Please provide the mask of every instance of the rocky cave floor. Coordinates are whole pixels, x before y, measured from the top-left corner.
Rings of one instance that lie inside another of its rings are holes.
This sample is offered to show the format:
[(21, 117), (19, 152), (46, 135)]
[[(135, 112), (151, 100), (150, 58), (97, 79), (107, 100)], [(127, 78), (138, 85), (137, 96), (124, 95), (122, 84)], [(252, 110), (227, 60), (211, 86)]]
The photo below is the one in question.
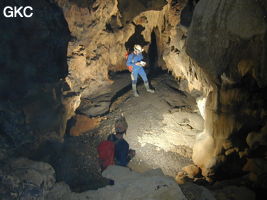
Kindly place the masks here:
[[(151, 85), (155, 88), (155, 94), (147, 93), (140, 79), (141, 83), (138, 88), (140, 97), (133, 97), (131, 90), (119, 98), (111, 107), (113, 111), (110, 116), (110, 118), (114, 118), (122, 112), (127, 119), (129, 127), (125, 138), (129, 143), (131, 148), (136, 150), (136, 157), (130, 162), (129, 167), (137, 171), (142, 172), (149, 169), (161, 168), (166, 175), (175, 176), (179, 170), (186, 165), (191, 164), (192, 146), (194, 142), (196, 134), (203, 130), (203, 120), (198, 111), (195, 100), (193, 97), (186, 93), (178, 90), (176, 81), (166, 74), (166, 75), (155, 78), (151, 81)], [(107, 128), (108, 133), (109, 128)]]
[[(177, 80), (173, 79), (172, 76), (166, 73), (160, 76), (156, 76), (151, 79), (151, 84), (155, 91), (154, 95), (145, 91), (142, 81), (139, 81), (138, 89), (140, 97), (134, 97), (131, 90), (131, 81), (128, 73), (119, 73), (111, 77), (113, 81), (113, 93), (108, 89), (104, 91), (104, 99), (109, 99), (108, 113), (105, 111), (107, 103), (102, 104), (103, 98), (103, 91), (100, 91), (101, 95), (93, 100), (95, 101), (93, 108), (97, 113), (101, 110), (106, 113), (99, 117), (85, 117), (98, 123), (89, 124), (90, 130), (91, 131), (81, 131), (89, 125), (83, 122), (77, 127), (77, 122), (69, 121), (65, 138), (63, 143), (55, 141), (50, 141), (40, 147), (38, 151), (32, 153), (29, 158), (36, 161), (47, 162), (42, 165), (52, 181), (53, 171), (45, 164), (49, 162), (55, 170), (57, 184), (50, 195), (64, 195), (70, 199), (80, 199), (76, 196), (82, 195), (86, 200), (88, 194), (95, 195), (105, 195), (111, 188), (103, 187), (107, 185), (110, 181), (102, 176), (98, 162), (96, 146), (110, 134), (114, 132), (114, 121), (123, 113), (127, 120), (128, 124), (128, 130), (125, 138), (128, 142), (131, 148), (136, 150), (136, 155), (133, 160), (129, 163), (129, 168), (134, 172), (143, 172), (160, 168), (164, 174), (169, 176), (174, 177), (181, 172), (183, 167), (192, 164), (192, 148), (197, 134), (202, 132), (204, 121), (197, 106), (196, 99), (200, 94), (188, 93), (180, 90)], [(253, 192), (242, 186), (247, 185), (243, 180), (239, 178), (231, 180), (222, 181), (210, 184), (199, 176), (199, 181), (193, 181), (190, 177), (185, 179), (185, 184), (179, 184), (180, 188), (187, 199), (192, 200), (199, 199), (199, 194), (203, 195), (200, 199), (214, 199), (206, 189), (207, 187), (218, 200), (238, 199), (248, 200), (253, 199)], [(21, 173), (20, 165), (30, 164), (36, 166), (34, 162), (21, 159), (17, 161), (10, 167), (13, 171)], [(22, 169), (28, 172), (21, 176), (30, 178), (36, 171), (35, 167), (33, 169)], [(123, 182), (115, 187), (128, 187)], [(76, 120), (81, 119), (82, 113), (77, 113)], [(193, 182), (204, 186), (205, 184), (206, 188), (193, 184)], [(38, 173), (43, 174), (42, 170), (37, 169)], [(69, 185), (72, 191), (70, 191), (65, 183)], [(42, 177), (48, 180), (45, 173)], [(143, 181), (138, 177), (137, 182)], [(97, 188), (104, 188), (97, 192)], [(144, 173), (141, 177), (147, 177)], [(58, 197), (54, 197), (51, 199), (58, 199)], [(93, 107), (89, 106), (89, 111)], [(74, 132), (77, 136), (72, 136)], [(138, 188), (140, 183), (136, 183)], [(36, 178), (36, 174), (32, 177)]]
[(83, 191), (87, 189), (95, 189), (103, 186), (107, 184), (107, 180), (101, 177), (97, 159), (97, 155), (96, 148), (100, 141), (105, 139), (107, 135), (114, 132), (114, 120), (123, 113), (128, 123), (128, 130), (125, 138), (128, 142), (131, 148), (136, 150), (136, 155), (133, 160), (129, 163), (129, 167), (135, 171), (139, 172), (143, 172), (149, 169), (161, 168), (164, 174), (175, 177), (182, 167), (191, 164), (192, 147), (196, 135), (203, 130), (203, 119), (200, 114), (196, 104), (195, 98), (189, 94), (178, 89), (177, 81), (167, 74), (155, 77), (151, 80), (151, 85), (155, 90), (154, 94), (146, 92), (142, 80), (139, 80), (138, 90), (140, 97), (133, 97), (130, 85), (130, 77), (128, 73), (113, 76), (113, 82), (124, 80), (125, 88), (122, 92), (118, 91), (114, 100), (111, 104), (109, 112), (101, 117), (101, 121), (98, 127), (79, 136), (71, 136), (67, 133), (63, 144), (50, 142), (45, 145), (40, 152), (36, 153), (35, 159), (46, 161), (51, 164), (55, 168), (58, 181), (64, 181), (69, 184), (74, 191)]
[[(56, 181), (59, 182), (63, 181), (67, 183), (73, 192), (79, 192), (90, 191), (107, 186), (110, 181), (102, 176), (98, 162), (96, 147), (102, 140), (106, 139), (109, 134), (114, 132), (114, 121), (123, 113), (128, 123), (128, 130), (125, 138), (128, 142), (131, 148), (136, 150), (136, 155), (132, 161), (128, 165), (131, 170), (138, 172), (143, 172), (155, 169), (160, 168), (165, 175), (174, 177), (181, 172), (183, 167), (192, 164), (192, 148), (197, 134), (203, 131), (204, 121), (197, 106), (196, 99), (200, 94), (192, 92), (191, 94), (181, 90), (177, 80), (167, 73), (151, 78), (151, 85), (155, 90), (155, 94), (147, 93), (141, 80), (139, 80), (138, 90), (140, 97), (134, 97), (132, 93), (129, 73), (119, 73), (111, 76), (113, 83), (110, 88), (105, 88), (103, 91), (99, 90), (99, 95), (92, 100), (88, 101), (86, 99), (83, 109), (79, 108), (74, 120), (70, 120), (63, 143), (50, 141), (40, 147), (40, 150), (34, 153), (30, 158), (34, 160), (44, 161), (52, 165), (56, 173)], [(245, 187), (238, 187), (246, 184), (242, 178), (217, 182), (215, 185), (209, 183), (199, 176), (197, 182), (190, 178), (184, 178), (186, 184), (181, 184), (180, 186), (183, 192), (188, 199), (198, 199), (198, 194), (208, 190), (201, 187), (191, 183), (193, 182), (207, 187), (216, 197), (216, 199), (239, 199), (240, 194), (245, 199), (250, 199), (253, 193)], [(101, 111), (103, 114), (97, 117), (86, 118), (94, 122), (88, 126), (88, 122), (81, 120), (88, 110), (98, 113)], [(91, 102), (92, 105), (86, 105), (86, 102)], [(90, 131), (82, 131), (89, 127)], [(80, 121), (77, 126), (77, 120)]]

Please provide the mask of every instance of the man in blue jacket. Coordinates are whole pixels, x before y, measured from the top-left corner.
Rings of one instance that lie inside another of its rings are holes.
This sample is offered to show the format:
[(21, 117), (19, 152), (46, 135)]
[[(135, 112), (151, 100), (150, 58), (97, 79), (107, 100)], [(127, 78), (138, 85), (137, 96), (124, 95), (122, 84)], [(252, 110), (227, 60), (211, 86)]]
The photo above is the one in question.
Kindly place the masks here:
[(144, 82), (147, 92), (154, 93), (154, 90), (150, 89), (148, 81), (147, 76), (143, 68), (146, 64), (143, 60), (142, 50), (143, 52), (143, 50), (141, 46), (137, 44), (135, 45), (134, 46), (134, 51), (128, 57), (126, 65), (129, 67), (132, 66), (131, 78), (132, 80), (132, 87), (134, 95), (134, 96), (138, 97), (140, 95), (138, 95), (136, 87), (137, 83), (138, 75), (140, 75)]

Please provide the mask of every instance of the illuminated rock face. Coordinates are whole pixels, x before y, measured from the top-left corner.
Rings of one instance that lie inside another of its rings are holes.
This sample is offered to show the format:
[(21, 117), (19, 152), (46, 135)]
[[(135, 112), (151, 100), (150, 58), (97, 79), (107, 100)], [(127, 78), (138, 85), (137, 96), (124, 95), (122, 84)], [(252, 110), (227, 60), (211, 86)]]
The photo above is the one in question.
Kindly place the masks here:
[(66, 80), (73, 91), (79, 91), (82, 87), (86, 92), (81, 95), (85, 96), (91, 95), (101, 86), (110, 84), (108, 74), (109, 71), (118, 71), (127, 70), (125, 63), (126, 62), (125, 55), (126, 51), (132, 48), (135, 43), (140, 43), (148, 54), (151, 47), (153, 33), (155, 38), (157, 47), (157, 58), (149, 58), (157, 60), (153, 64), (162, 68), (167, 69), (172, 72), (175, 77), (181, 80), (187, 80), (188, 83), (186, 87), (191, 91), (195, 89), (202, 91), (206, 94), (209, 92), (208, 81), (203, 72), (185, 52), (185, 43), (187, 35), (187, 31), (185, 27), (179, 25), (180, 17), (181, 12), (187, 4), (186, 0), (177, 2), (160, 0), (154, 1), (137, 1), (131, 2), (120, 0), (91, 1), (87, 6), (79, 1), (60, 0), (56, 0), (57, 4), (62, 8), (72, 36), (73, 37), (68, 46), (68, 58), (69, 74)]
[[(108, 71), (111, 70), (115, 71), (122, 70), (126, 70), (125, 61), (125, 55), (126, 51), (124, 45), (128, 39), (134, 32), (134, 27), (131, 23), (121, 29), (122, 26), (119, 18), (118, 5), (117, 0), (95, 1), (89, 7), (87, 6), (83, 7), (76, 3), (78, 1), (57, 0), (58, 5), (63, 8), (65, 19), (66, 17), (71, 34), (73, 38), (69, 44), (68, 49), (68, 57), (69, 75), (67, 78), (67, 82), (74, 91), (79, 91), (81, 87), (87, 91), (86, 94), (89, 95), (95, 93), (99, 86), (111, 84), (108, 77)], [(89, 90), (91, 94), (87, 94)]]
[[(264, 151), (266, 154), (266, 138), (259, 141), (260, 135), (265, 134), (266, 114), (266, 94), (265, 90), (267, 82), (266, 75), (266, 66), (267, 62), (266, 45), (267, 27), (265, 17), (267, 6), (266, 1), (255, 2), (250, 0), (238, 1), (234, 0), (228, 1), (217, 1), (202, 0), (196, 6), (187, 42), (187, 52), (199, 65), (206, 73), (213, 84), (213, 91), (209, 93), (206, 105), (206, 118), (205, 131), (200, 137), (194, 148), (193, 158), (194, 162), (202, 168), (204, 175), (210, 174), (213, 170), (223, 172), (226, 176), (241, 173), (241, 169), (245, 162), (247, 156), (256, 157), (261, 157), (262, 161), (261, 165), (264, 166)], [(260, 177), (264, 172), (257, 173), (250, 168), (252, 170), (246, 170)]]

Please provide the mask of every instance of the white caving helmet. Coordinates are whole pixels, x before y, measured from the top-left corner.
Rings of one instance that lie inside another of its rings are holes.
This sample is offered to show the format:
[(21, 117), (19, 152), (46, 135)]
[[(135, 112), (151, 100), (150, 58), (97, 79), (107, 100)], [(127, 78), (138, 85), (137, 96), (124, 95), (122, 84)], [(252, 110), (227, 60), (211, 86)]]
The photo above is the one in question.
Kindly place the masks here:
[(134, 50), (138, 51), (140, 54), (143, 50), (142, 47), (140, 45), (136, 44), (134, 46)]

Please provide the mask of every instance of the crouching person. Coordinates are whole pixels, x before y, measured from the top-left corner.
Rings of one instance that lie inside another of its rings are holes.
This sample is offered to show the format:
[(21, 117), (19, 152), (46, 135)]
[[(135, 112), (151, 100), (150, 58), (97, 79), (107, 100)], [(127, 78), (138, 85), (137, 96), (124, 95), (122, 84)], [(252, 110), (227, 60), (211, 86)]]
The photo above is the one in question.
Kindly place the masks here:
[(128, 126), (128, 125), (124, 116), (121, 116), (120, 118), (115, 121), (115, 134), (110, 134), (108, 137), (108, 141), (112, 141), (115, 145), (115, 153), (114, 157), (115, 157), (114, 161), (116, 165), (118, 165), (126, 167), (131, 159), (135, 156), (135, 150), (129, 149), (129, 145), (128, 142), (122, 137), (126, 134)]
[(124, 116), (121, 116), (120, 118), (115, 121), (115, 134), (110, 134), (107, 139), (107, 140), (103, 141), (99, 144), (97, 148), (99, 160), (100, 161), (101, 171), (105, 170), (109, 165), (118, 165), (126, 167), (131, 159), (135, 156), (135, 151), (130, 149), (129, 150), (129, 145), (128, 143), (123, 137), (127, 130), (128, 126), (128, 125)]

